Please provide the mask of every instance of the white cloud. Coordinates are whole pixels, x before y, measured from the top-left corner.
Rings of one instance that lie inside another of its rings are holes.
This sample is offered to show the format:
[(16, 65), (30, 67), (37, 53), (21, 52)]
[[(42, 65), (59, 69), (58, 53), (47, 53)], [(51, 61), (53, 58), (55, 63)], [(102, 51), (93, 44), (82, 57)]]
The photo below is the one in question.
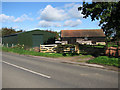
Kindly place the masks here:
[[(82, 6), (80, 4), (72, 3), (68, 3), (70, 4), (65, 4), (64, 7), (60, 8), (62, 7), (53, 7), (50, 5), (48, 5), (44, 8), (39, 10), (38, 14), (40, 15), (37, 19), (41, 20), (38, 25), (42, 27), (49, 27), (53, 26), (56, 27), (60, 27), (61, 25), (57, 23), (54, 23), (57, 21), (62, 22), (60, 21), (65, 21), (63, 26), (67, 26), (74, 27), (79, 26), (77, 25), (81, 24), (81, 20), (80, 20), (83, 16), (81, 13), (81, 11), (78, 11), (78, 7)], [(71, 20), (75, 19), (74, 20), (74, 21)]]
[(60, 23), (58, 23), (47, 21), (43, 20), (39, 22), (38, 25), (38, 26), (43, 27), (53, 27), (51, 26), (57, 27), (61, 27)]
[(38, 26), (45, 27), (50, 27), (51, 25), (51, 23), (44, 20), (40, 21), (38, 24)]
[(69, 18), (69, 16), (68, 16), (66, 12), (65, 14), (65, 11), (61, 9), (54, 8), (50, 5), (47, 5), (45, 9), (41, 12), (40, 19), (48, 21), (61, 21)]
[(37, 13), (39, 16), (41, 14), (44, 9), (43, 7), (42, 9), (40, 9)]
[(15, 19), (15, 17), (13, 16), (9, 16), (4, 14), (0, 14), (0, 22), (22, 22), (26, 20), (33, 20), (33, 19), (28, 17), (28, 15), (24, 14), (21, 16)]
[(0, 22), (7, 22), (14, 21), (14, 16), (8, 16), (4, 14), (0, 14)]
[(77, 26), (81, 24), (82, 23), (80, 19), (75, 20), (77, 21), (68, 20), (64, 22), (64, 26), (76, 27)]
[(64, 8), (65, 7), (66, 8), (72, 7), (76, 4), (74, 3), (68, 3), (70, 4), (65, 4)]
[(75, 4), (72, 6), (73, 7), (69, 9), (68, 12), (68, 14), (72, 17), (70, 18), (75, 18), (79, 19), (83, 17), (83, 14), (81, 14), (81, 11), (78, 11), (78, 7), (82, 6), (79, 4)]
[(65, 4), (64, 7), (64, 9), (60, 9), (59, 7), (59, 9), (55, 7), (50, 6), (52, 5), (47, 5), (44, 9), (40, 9), (38, 13), (41, 15), (36, 19), (39, 19), (49, 21), (62, 21), (68, 19), (74, 18), (79, 19), (83, 17), (83, 14), (81, 14), (81, 11), (78, 11), (78, 7), (82, 6), (83, 5), (72, 3), (68, 3), (70, 4)]
[(30, 21), (34, 20), (31, 18), (27, 16), (29, 15), (24, 14), (23, 15), (15, 19), (14, 22), (22, 22), (26, 20), (30, 20)]

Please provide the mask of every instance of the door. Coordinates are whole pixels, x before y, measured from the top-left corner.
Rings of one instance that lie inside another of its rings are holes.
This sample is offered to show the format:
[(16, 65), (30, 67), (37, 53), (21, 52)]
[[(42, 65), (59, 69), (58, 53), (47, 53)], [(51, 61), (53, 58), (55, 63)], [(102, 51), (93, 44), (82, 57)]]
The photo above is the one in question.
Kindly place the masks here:
[(43, 44), (43, 35), (41, 34), (34, 34), (32, 35), (33, 47), (40, 47), (40, 44)]

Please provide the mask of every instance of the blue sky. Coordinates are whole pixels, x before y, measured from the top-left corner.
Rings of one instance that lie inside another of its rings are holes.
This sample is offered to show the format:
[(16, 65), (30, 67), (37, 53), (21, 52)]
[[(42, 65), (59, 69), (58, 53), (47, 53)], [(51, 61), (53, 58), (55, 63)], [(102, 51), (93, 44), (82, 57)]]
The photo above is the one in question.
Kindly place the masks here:
[(26, 31), (29, 31), (35, 29), (47, 30), (45, 29), (56, 31), (65, 30), (88, 29), (100, 29), (100, 27), (98, 25), (98, 21), (94, 21), (92, 22), (90, 18), (84, 19), (82, 14), (77, 9), (78, 7), (82, 5), (82, 1), (81, 3), (75, 2), (76, 3), (72, 2), (3, 2), (2, 5), (2, 15), (1, 13), (0, 18), (3, 17), (0, 20), (1, 23), (2, 21), (2, 27), (11, 27), (17, 30), (22, 29)]

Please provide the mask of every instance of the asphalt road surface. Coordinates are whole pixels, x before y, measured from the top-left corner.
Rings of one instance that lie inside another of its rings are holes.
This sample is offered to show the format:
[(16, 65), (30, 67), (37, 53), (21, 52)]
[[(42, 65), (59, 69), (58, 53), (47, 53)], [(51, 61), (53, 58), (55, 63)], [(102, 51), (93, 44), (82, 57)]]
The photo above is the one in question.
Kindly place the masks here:
[(114, 71), (97, 68), (90, 67), (77, 65), (72, 64), (62, 63), (56, 60), (52, 60), (48, 58), (38, 58), (27, 56), (3, 52), (2, 57), (3, 62), (2, 63), (2, 88), (118, 88), (118, 72)]

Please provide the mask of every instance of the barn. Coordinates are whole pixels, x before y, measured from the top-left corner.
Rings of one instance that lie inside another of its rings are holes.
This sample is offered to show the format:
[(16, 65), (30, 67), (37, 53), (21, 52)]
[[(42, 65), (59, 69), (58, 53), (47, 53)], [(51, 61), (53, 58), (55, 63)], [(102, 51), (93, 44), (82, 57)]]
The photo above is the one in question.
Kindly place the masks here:
[(56, 37), (56, 33), (51, 32), (43, 30), (33, 30), (31, 31), (23, 32), (10, 35), (2, 37), (2, 44), (6, 45), (7, 43), (9, 47), (11, 47), (13, 43), (15, 45), (18, 44), (23, 45), (24, 43), (24, 46), (29, 47), (39, 47), (41, 43), (42, 44), (45, 44), (54, 43), (54, 41)]
[(61, 40), (66, 43), (69, 44), (75, 44), (77, 42), (81, 44), (96, 44), (100, 43), (101, 44), (105, 44), (105, 39), (106, 37), (102, 29), (83, 29), (81, 30), (61, 30)]

